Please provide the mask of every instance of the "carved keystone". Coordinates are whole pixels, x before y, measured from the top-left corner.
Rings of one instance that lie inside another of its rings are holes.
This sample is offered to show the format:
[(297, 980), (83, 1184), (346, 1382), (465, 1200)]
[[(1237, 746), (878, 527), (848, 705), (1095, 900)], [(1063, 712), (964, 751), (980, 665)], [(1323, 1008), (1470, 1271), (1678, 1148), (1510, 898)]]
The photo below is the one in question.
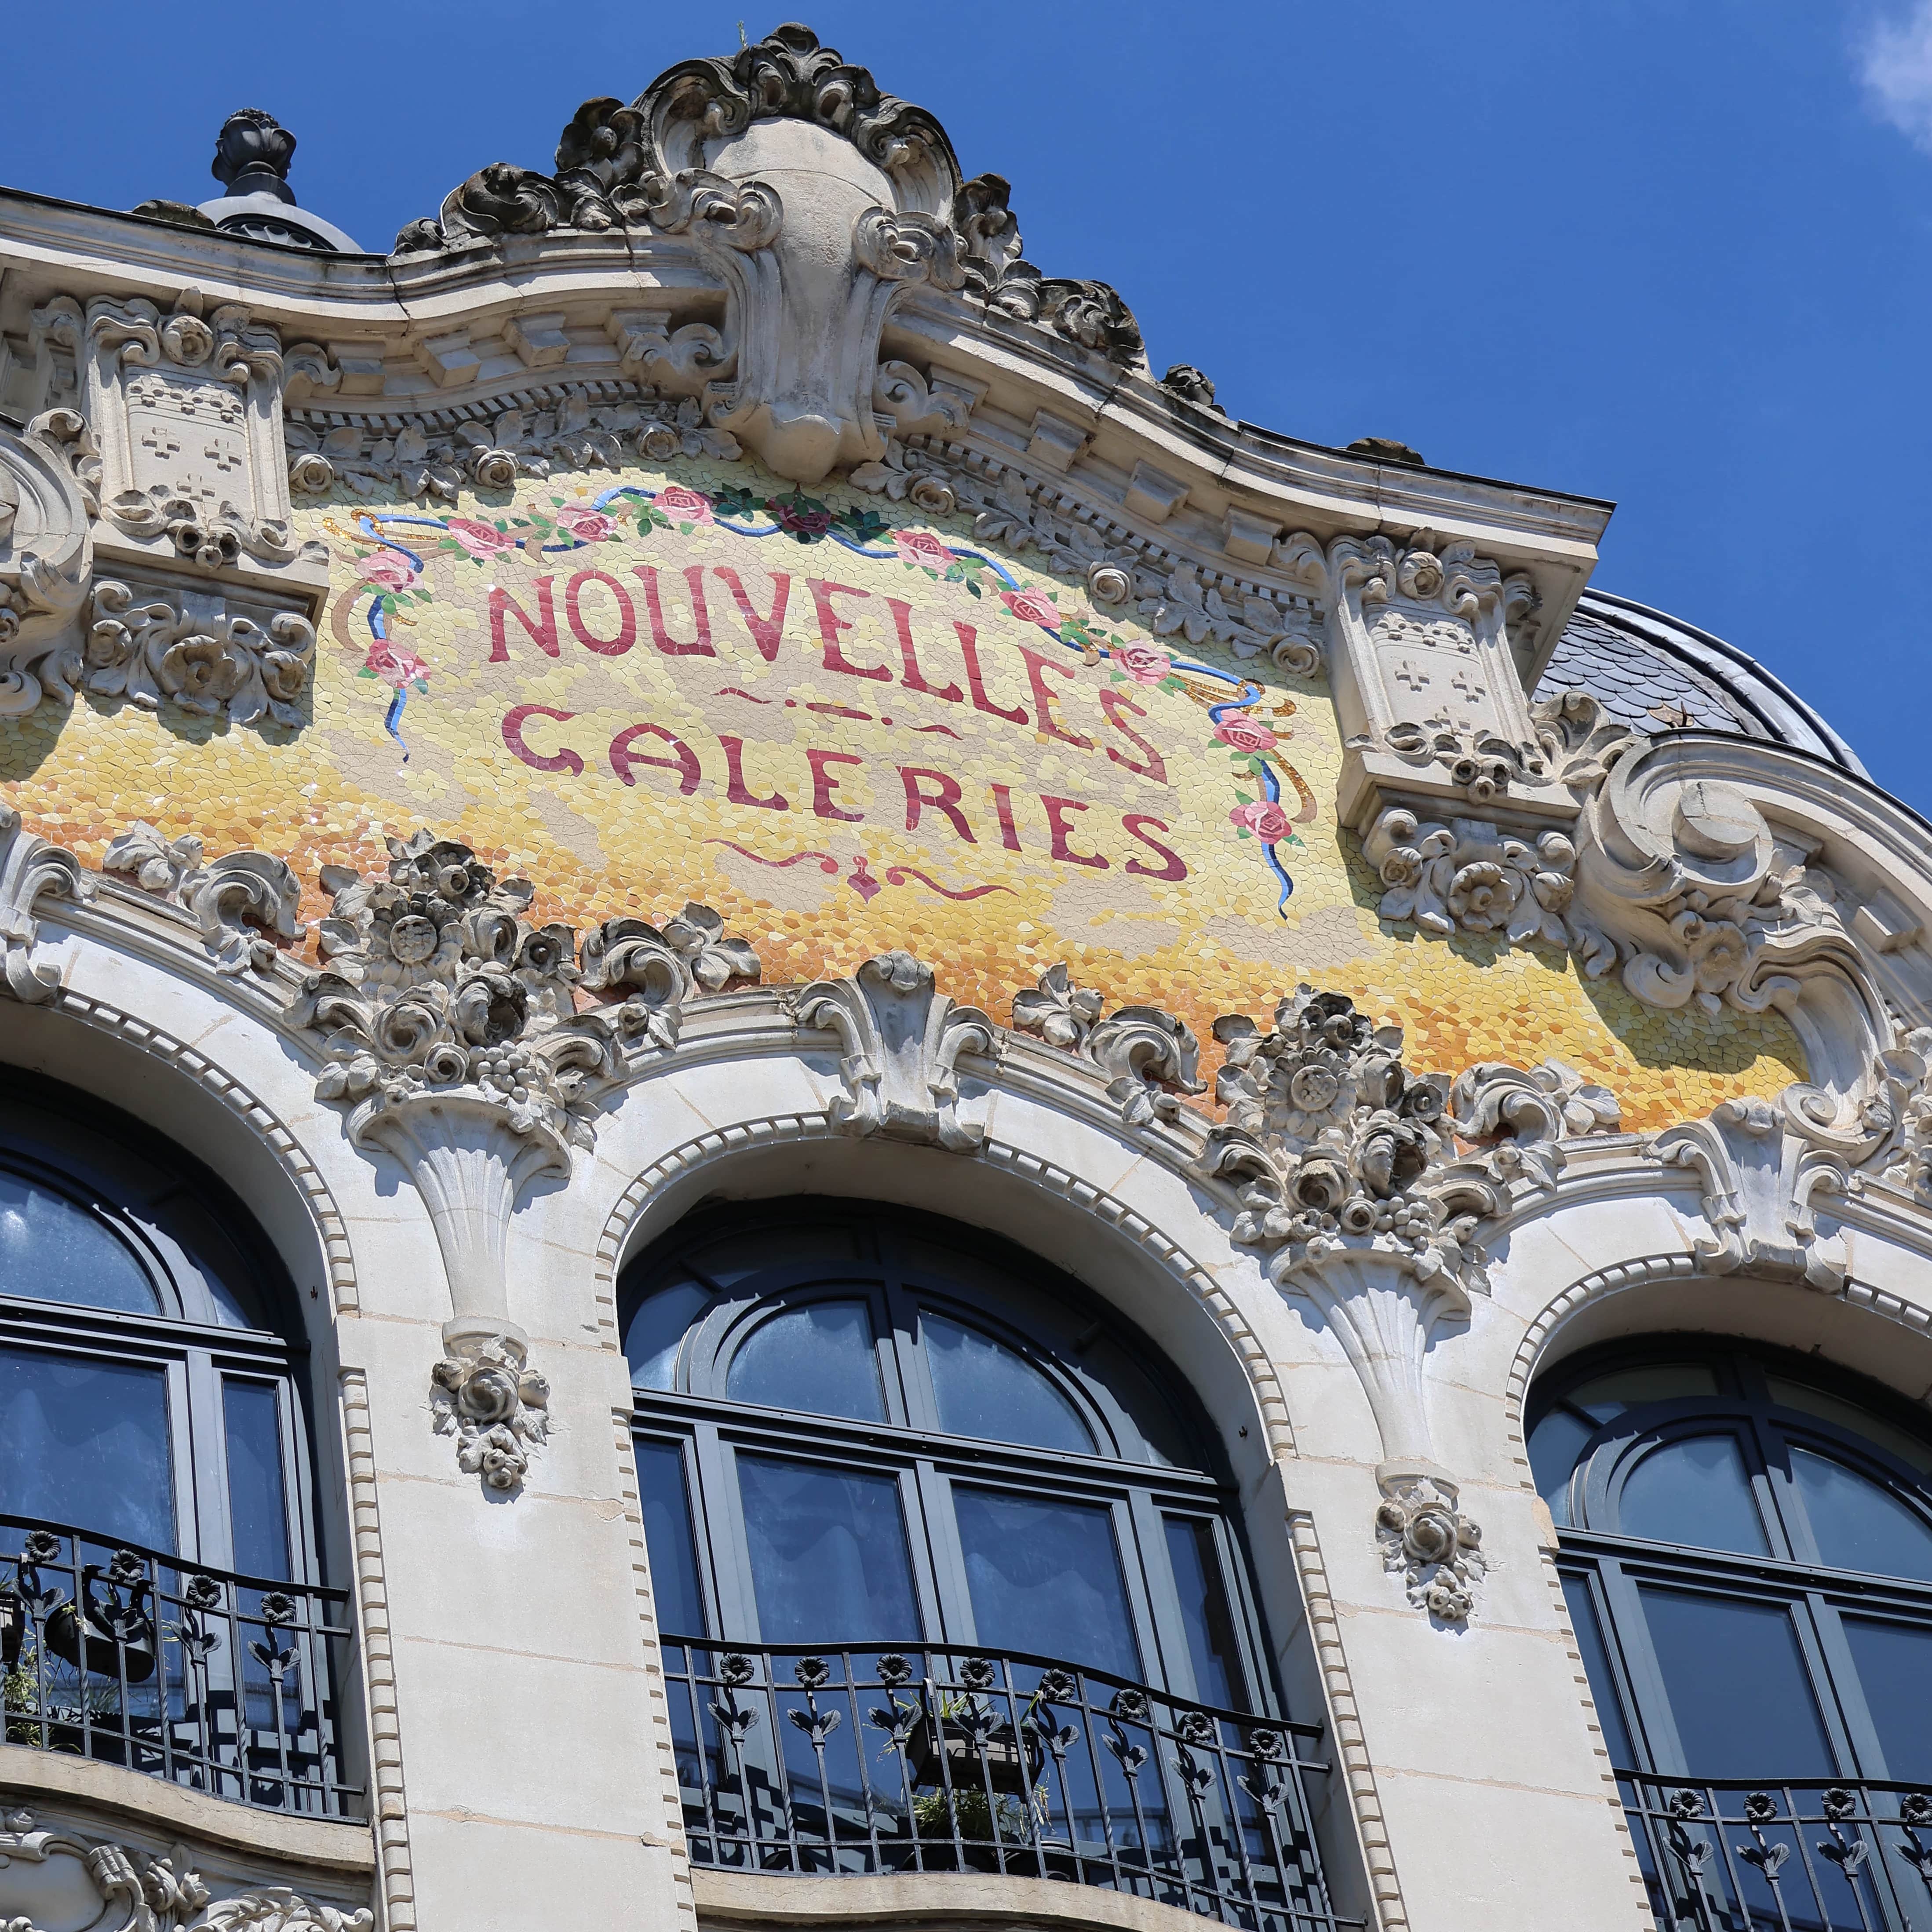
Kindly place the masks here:
[(844, 1050), (839, 1071), (847, 1090), (830, 1104), (829, 1115), (837, 1131), (856, 1136), (883, 1135), (964, 1151), (976, 1148), (984, 1137), (983, 1122), (961, 1115), (958, 1108), (956, 1061), (968, 1049), (989, 1055), (995, 1051), (995, 1030), (988, 1016), (976, 1009), (956, 1007), (950, 997), (935, 992), (933, 969), (902, 950), (867, 960), (850, 980), (818, 982), (788, 997), (788, 1002), (800, 1028), (832, 1033)]

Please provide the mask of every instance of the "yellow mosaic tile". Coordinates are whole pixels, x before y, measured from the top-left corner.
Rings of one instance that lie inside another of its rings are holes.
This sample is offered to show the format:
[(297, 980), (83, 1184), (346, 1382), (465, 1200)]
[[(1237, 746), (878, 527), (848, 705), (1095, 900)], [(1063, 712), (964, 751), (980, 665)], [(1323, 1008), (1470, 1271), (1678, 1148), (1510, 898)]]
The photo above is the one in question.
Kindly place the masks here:
[(691, 897), (711, 903), (757, 945), (773, 983), (848, 972), (874, 952), (903, 945), (934, 962), (946, 990), (1005, 1019), (1012, 994), (1058, 959), (1114, 1002), (1165, 1005), (1206, 1036), (1218, 1013), (1268, 1013), (1277, 993), (1306, 978), (1407, 1028), (1411, 1066), (1453, 1071), (1475, 1060), (1566, 1060), (1619, 1092), (1628, 1126), (1654, 1126), (1804, 1076), (1802, 1050), (1781, 1017), (1654, 1012), (1558, 955), (1465, 938), (1441, 943), (1377, 921), (1380, 884), (1330, 816), (1342, 746), (1325, 688), (1213, 646), (1160, 638), (1087, 601), (1078, 581), (975, 542), (968, 526), (830, 486), (806, 496), (746, 463), (541, 481), (466, 497), (451, 512), (338, 498), (298, 513), (300, 533), (328, 546), (334, 578), (305, 724), (244, 727), (88, 698), (0, 722), (0, 775), (31, 826), (98, 865), (110, 839), (133, 820), (286, 857), (305, 880), (304, 916), (326, 910), (316, 878), (325, 862), (380, 869), (385, 836), (429, 825), (536, 884), (538, 914), (582, 927), (622, 910), (664, 918)]

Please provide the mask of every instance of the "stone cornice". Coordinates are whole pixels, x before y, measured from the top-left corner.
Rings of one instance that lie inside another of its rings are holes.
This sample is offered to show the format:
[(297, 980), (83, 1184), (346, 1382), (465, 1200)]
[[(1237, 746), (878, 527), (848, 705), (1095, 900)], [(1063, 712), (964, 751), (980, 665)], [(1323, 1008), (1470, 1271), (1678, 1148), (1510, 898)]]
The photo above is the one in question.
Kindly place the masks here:
[[(668, 310), (670, 328), (724, 321), (728, 288), (690, 242), (680, 236), (564, 231), (391, 260), (320, 255), (0, 190), (0, 255), (10, 270), (0, 298), (0, 334), (14, 339), (4, 400), (26, 416), (46, 405), (24, 367), (32, 310), (57, 296), (146, 298), (166, 305), (193, 289), (209, 304), (239, 302), (288, 342), (314, 340), (375, 373), (325, 392), (290, 381), (290, 406), (392, 415), (491, 398), (544, 380), (599, 380), (625, 374), (611, 320), (640, 307)], [(1275, 536), (1305, 529), (1317, 536), (1428, 529), (1442, 542), (1468, 541), (1507, 570), (1527, 570), (1540, 602), (1522, 639), (1522, 672), (1532, 683), (1588, 577), (1610, 506), (1588, 499), (1374, 460), (1230, 420), (1037, 324), (1000, 312), (970, 294), (924, 285), (902, 298), (886, 319), (881, 356), (967, 379), (982, 391), (961, 443), (1006, 460), (1024, 455), (1041, 412), (1065, 425), (1071, 452), (1053, 479), (1120, 517), (1198, 568), (1282, 579), (1268, 553)], [(1175, 513), (1154, 524), (1125, 503), (1137, 464), (1171, 478), (1181, 500)], [(568, 349), (540, 373), (508, 346), (523, 317), (560, 322)], [(460, 382), (425, 367), (426, 347), (457, 334), (483, 353)]]

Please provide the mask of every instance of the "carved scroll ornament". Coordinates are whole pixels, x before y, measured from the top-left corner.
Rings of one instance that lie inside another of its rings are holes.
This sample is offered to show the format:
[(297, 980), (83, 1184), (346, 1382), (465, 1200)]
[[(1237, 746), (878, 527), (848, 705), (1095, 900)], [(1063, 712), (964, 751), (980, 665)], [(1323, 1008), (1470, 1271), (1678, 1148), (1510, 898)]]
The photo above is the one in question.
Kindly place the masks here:
[(832, 1035), (840, 1047), (839, 1074), (844, 1088), (828, 1109), (832, 1125), (840, 1132), (933, 1142), (952, 1151), (969, 1151), (984, 1138), (984, 1121), (959, 1111), (957, 1062), (962, 1052), (994, 1052), (997, 1032), (988, 1016), (976, 1009), (961, 1007), (935, 989), (933, 969), (906, 952), (897, 951), (866, 961), (850, 979), (818, 982), (785, 996), (800, 1029)]
[(1198, 1076), (1199, 1042), (1185, 1022), (1156, 1007), (1142, 1006), (1120, 1008), (1103, 1018), (1104, 1000), (1099, 992), (1076, 986), (1063, 962), (1042, 974), (1036, 988), (1015, 994), (1012, 1007), (1014, 1027), (1090, 1062), (1108, 1079), (1107, 1092), (1129, 1126), (1178, 1119), (1184, 1098), (1207, 1090)]
[[(12, 1906), (41, 1901), (41, 1891), (27, 1875), (70, 1861), (80, 1886), (100, 1901), (100, 1916), (92, 1922), (99, 1932), (370, 1932), (374, 1916), (368, 1908), (340, 1908), (310, 1900), (285, 1886), (269, 1884), (217, 1899), (196, 1868), (190, 1847), (178, 1844), (164, 1857), (114, 1840), (98, 1840), (69, 1828), (40, 1828), (33, 1812), (20, 1809), (0, 1815), (0, 1922), (11, 1932), (32, 1932), (33, 1920), (14, 1912)], [(17, 1888), (9, 1882), (12, 1868), (19, 1868), (26, 1882)], [(74, 1883), (62, 1875), (62, 1894), (71, 1893)]]

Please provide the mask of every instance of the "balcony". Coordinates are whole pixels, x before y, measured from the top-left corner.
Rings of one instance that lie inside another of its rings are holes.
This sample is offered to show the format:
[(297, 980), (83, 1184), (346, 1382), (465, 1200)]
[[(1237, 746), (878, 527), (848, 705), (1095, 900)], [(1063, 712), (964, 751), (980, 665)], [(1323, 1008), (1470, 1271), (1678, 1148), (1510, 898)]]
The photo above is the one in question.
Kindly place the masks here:
[(241, 1576), (50, 1522), (0, 1515), (0, 1660), (4, 1661), (4, 1742), (105, 1763), (262, 1810), (333, 1818), (359, 1815), (360, 1791), (344, 1782), (338, 1744), (338, 1685), (346, 1680), (348, 1626), (346, 1593)]
[(1908, 1932), (1932, 1924), (1932, 1793), (1904, 1784), (1844, 1780), (1790, 1786), (1736, 1781), (1702, 1784), (1619, 1772), (1624, 1807), (1660, 1932)]
[(736, 1874), (857, 1877), (924, 1874), (976, 1874), (1058, 1881), (1169, 1905), (1253, 1932), (1330, 1932), (1361, 1922), (1337, 1918), (1328, 1901), (1310, 1830), (1308, 1784), (1327, 1767), (1302, 1755), (1319, 1730), (1200, 1705), (1102, 1673), (1018, 1653), (941, 1652), (915, 1645), (856, 1651), (722, 1645), (710, 1640), (666, 1637), (664, 1654), (686, 1834), (694, 1867)]

